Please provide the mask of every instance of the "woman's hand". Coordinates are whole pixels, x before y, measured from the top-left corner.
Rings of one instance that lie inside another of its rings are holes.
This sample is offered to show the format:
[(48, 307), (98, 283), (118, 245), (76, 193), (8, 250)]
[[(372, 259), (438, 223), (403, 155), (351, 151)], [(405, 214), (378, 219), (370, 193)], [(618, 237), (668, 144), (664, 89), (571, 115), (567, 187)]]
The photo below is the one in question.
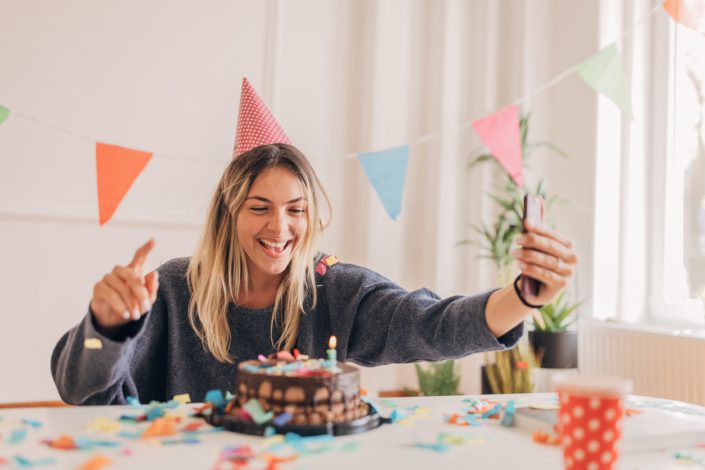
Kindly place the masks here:
[(93, 295), (90, 306), (96, 321), (101, 326), (106, 328), (122, 325), (134, 320), (138, 320), (149, 311), (156, 298), (158, 287), (158, 275), (156, 271), (143, 275), (143, 269), (147, 256), (151, 251), (156, 243), (151, 239), (137, 250), (131, 262), (126, 266), (117, 266), (94, 286)]
[(525, 222), (526, 233), (516, 237), (515, 242), (522, 247), (512, 252), (512, 256), (516, 259), (523, 276), (530, 277), (542, 283), (538, 296), (530, 296), (524, 299), (529, 303), (537, 305), (544, 305), (552, 303), (568, 283), (573, 276), (578, 257), (574, 250), (574, 242), (558, 232), (543, 225), (533, 226)]

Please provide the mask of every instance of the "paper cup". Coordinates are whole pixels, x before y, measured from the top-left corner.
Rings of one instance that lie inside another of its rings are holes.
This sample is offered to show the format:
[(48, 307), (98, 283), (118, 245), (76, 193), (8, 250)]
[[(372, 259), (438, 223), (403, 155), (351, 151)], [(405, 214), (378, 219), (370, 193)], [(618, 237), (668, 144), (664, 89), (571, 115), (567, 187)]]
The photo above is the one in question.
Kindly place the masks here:
[(617, 445), (621, 437), (621, 422), (624, 410), (624, 396), (632, 391), (632, 383), (628, 380), (612, 377), (591, 376), (568, 374), (558, 374), (552, 379), (558, 394), (560, 406), (558, 420), (558, 428), (564, 455), (564, 464), (566, 469), (604, 470), (616, 468), (618, 457)]

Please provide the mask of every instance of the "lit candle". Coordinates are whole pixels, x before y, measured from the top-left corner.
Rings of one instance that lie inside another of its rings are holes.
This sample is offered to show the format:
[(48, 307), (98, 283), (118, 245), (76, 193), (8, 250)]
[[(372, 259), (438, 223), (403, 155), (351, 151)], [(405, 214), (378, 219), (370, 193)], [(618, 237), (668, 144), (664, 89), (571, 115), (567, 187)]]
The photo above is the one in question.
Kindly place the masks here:
[(336, 349), (337, 344), (337, 340), (335, 336), (331, 336), (329, 342), (329, 349), (327, 349), (328, 366), (331, 369), (335, 368), (337, 364), (337, 353)]

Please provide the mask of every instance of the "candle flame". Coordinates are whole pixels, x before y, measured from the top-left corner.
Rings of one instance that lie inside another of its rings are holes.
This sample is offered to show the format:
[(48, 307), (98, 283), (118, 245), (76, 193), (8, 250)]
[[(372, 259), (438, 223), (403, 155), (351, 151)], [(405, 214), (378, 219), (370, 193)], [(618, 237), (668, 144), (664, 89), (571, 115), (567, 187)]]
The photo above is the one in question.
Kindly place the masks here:
[(331, 336), (329, 342), (329, 349), (335, 349), (337, 345), (337, 340), (336, 336)]

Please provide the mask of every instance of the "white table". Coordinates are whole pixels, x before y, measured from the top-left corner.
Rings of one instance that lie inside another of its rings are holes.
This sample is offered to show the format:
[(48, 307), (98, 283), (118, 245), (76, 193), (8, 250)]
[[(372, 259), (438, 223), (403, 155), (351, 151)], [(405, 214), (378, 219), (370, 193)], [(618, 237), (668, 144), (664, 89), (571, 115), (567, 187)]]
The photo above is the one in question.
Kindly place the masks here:
[[(443, 417), (462, 410), (464, 396), (453, 397), (425, 397), (392, 399), (398, 408), (416, 405), (429, 408), (427, 417), (415, 419), (411, 424), (386, 424), (377, 429), (362, 434), (337, 437), (330, 444), (336, 449), (316, 455), (303, 455), (294, 461), (280, 464), (280, 470), (319, 469), (433, 469), (562, 469), (562, 457), (559, 447), (537, 444), (532, 441), (530, 434), (519, 429), (502, 427), (497, 420), (485, 420), (480, 426), (462, 427), (446, 423)], [(123, 414), (138, 415), (141, 409), (128, 406), (113, 407), (36, 408), (0, 410), (0, 457), (9, 461), (0, 468), (21, 468), (11, 459), (17, 454), (33, 460), (54, 458), (56, 462), (36, 468), (76, 468), (98, 452), (112, 459), (112, 468), (187, 469), (214, 468), (220, 453), (226, 446), (251, 445), (256, 451), (267, 442), (263, 438), (226, 432), (210, 432), (198, 434), (200, 444), (158, 444), (159, 439), (172, 440), (181, 438), (183, 434), (151, 440), (145, 440), (116, 437), (116, 431), (103, 432), (86, 428), (99, 417), (117, 419)], [(667, 469), (700, 468), (685, 466), (673, 456), (678, 449), (664, 451), (622, 455), (620, 469)], [(52, 449), (40, 442), (44, 439), (55, 439), (61, 434), (120, 443), (117, 447), (96, 449), (89, 451)], [(441, 453), (412, 446), (415, 442), (436, 443), (440, 432), (465, 438), (465, 444), (452, 445), (448, 451)], [(637, 404), (647, 410), (651, 407), (672, 404), (705, 417), (705, 408), (673, 402), (631, 397), (629, 405)], [(554, 400), (553, 394), (533, 394), (527, 395), (481, 397), (499, 402), (517, 397), (517, 404)], [(27, 437), (19, 443), (7, 444), (11, 431), (23, 427), (27, 429)], [(705, 463), (705, 448), (696, 446), (682, 451)], [(135, 432), (146, 428), (149, 423), (121, 423), (121, 431)], [(184, 405), (172, 411), (187, 416), (195, 405)], [(42, 425), (35, 428), (22, 423), (22, 419), (38, 420)], [(394, 409), (379, 400), (384, 416)], [(184, 418), (182, 425), (197, 418)]]

